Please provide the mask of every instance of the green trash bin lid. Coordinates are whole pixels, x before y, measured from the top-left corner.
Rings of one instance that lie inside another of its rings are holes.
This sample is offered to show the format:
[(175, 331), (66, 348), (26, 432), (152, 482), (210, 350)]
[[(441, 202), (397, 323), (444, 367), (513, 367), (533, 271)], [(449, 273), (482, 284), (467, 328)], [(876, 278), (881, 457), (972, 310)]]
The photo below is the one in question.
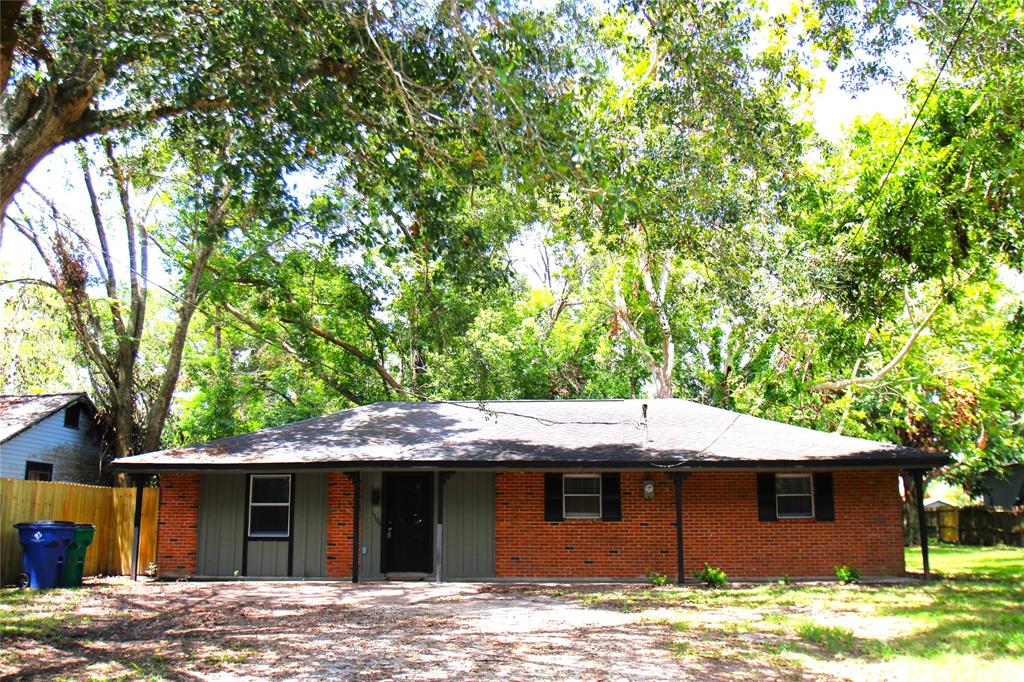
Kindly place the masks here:
[(95, 526), (91, 524), (74, 524), (74, 537), (67, 549), (61, 579), (61, 587), (80, 587), (82, 580), (87, 550), (93, 539), (95, 531)]
[(92, 524), (76, 524), (75, 529), (74, 544), (86, 547), (90, 545), (94, 537), (96, 527)]

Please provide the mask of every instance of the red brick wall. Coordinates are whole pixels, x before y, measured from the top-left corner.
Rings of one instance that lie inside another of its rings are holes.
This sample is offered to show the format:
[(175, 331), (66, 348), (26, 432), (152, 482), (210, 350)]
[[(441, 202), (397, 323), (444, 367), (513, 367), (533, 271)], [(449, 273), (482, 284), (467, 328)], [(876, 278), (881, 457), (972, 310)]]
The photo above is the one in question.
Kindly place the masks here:
[(353, 529), (353, 499), (354, 487), (350, 478), (343, 472), (330, 472), (328, 479), (327, 551), (326, 560), (327, 577), (351, 577)]
[[(621, 475), (622, 522), (607, 522), (596, 519), (573, 519), (555, 523), (544, 522), (544, 474), (539, 472), (509, 472), (496, 475), (496, 575), (502, 577), (642, 577), (650, 570), (674, 576), (676, 569), (673, 487), (667, 476), (647, 473), (625, 473)], [(655, 500), (642, 500), (642, 480), (655, 480), (656, 487)]]
[(684, 484), (684, 549), (687, 573), (699, 570), (706, 561), (737, 577), (757, 577), (789, 575), (795, 577), (832, 576), (834, 567), (840, 564), (854, 564), (867, 576), (901, 575), (904, 571), (902, 520), (897, 471), (892, 470), (850, 471), (834, 472), (835, 522), (824, 522), (807, 519), (788, 519), (771, 522), (759, 522), (757, 514), (756, 475), (750, 472), (694, 473)]
[[(755, 472), (698, 472), (684, 482), (684, 550), (688, 577), (707, 561), (724, 569), (732, 577), (772, 577), (787, 574), (794, 577), (831, 576), (835, 565), (846, 563), (857, 565), (864, 575), (898, 575), (904, 572), (901, 513), (896, 471), (846, 471), (834, 473), (836, 521), (792, 520), (758, 521)], [(498, 473), (496, 485), (496, 574), (500, 577), (585, 577), (642, 578), (651, 570), (675, 577), (676, 564), (673, 484), (666, 473), (622, 473), (622, 521), (570, 520), (554, 523), (544, 522), (543, 472)], [(655, 480), (655, 500), (642, 500), (642, 480)]]
[(199, 514), (199, 473), (165, 473), (160, 475), (160, 489), (157, 538), (157, 565), (158, 575), (175, 575), (182, 576), (194, 574), (196, 565), (197, 538)]

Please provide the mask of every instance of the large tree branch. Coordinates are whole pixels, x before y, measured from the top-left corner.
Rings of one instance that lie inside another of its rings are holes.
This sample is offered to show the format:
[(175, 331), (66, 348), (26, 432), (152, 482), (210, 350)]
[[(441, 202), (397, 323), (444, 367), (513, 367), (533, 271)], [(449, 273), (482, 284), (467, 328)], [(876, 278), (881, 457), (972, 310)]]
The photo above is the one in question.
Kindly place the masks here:
[(871, 384), (882, 380), (886, 375), (900, 364), (910, 351), (920, 335), (926, 328), (945, 300), (941, 295), (939, 299), (929, 311), (921, 322), (911, 334), (904, 344), (888, 363), (869, 376), (856, 377), (855, 374), (848, 379), (821, 382), (810, 387), (811, 392), (826, 392), (841, 391), (852, 386)]
[(672, 396), (672, 383), (675, 360), (674, 340), (672, 335), (671, 322), (665, 309), (665, 302), (673, 254), (669, 250), (662, 254), (658, 284), (655, 285), (650, 256), (646, 248), (641, 247), (638, 257), (642, 280), (649, 302), (658, 324), (661, 341), (662, 358), (656, 369), (655, 378), (657, 385), (657, 397), (668, 398)]
[(21, 36), (17, 26), (25, 0), (4, 0), (0, 5), (0, 93), (5, 93), (12, 69), (15, 52)]
[(116, 275), (106, 233), (105, 227), (97, 195), (94, 188), (85, 150), (80, 147), (79, 154), (83, 178), (90, 204), (91, 213), (96, 231), (102, 258), (102, 265), (100, 271), (106, 290), (113, 325), (118, 335), (123, 336), (125, 331), (117, 290)]
[(301, 319), (281, 317), (282, 322), (300, 327), (349, 353), (374, 370), (387, 385), (398, 391), (405, 392), (403, 387), (379, 360), (370, 356), (356, 346), (340, 338), (328, 331), (308, 321)]
[(650, 351), (645, 340), (629, 315), (628, 307), (617, 276), (613, 286), (614, 296), (614, 301), (611, 305), (616, 314), (618, 319), (624, 326), (629, 336), (633, 341), (645, 364), (653, 374), (659, 370), (659, 363)]
[[(302, 364), (316, 371), (318, 377), (333, 388), (344, 397), (357, 405), (361, 405), (367, 402), (364, 397), (357, 394), (323, 371), (308, 359), (302, 356), (295, 348), (279, 337), (275, 337), (267, 341), (279, 347)], [(258, 323), (247, 316), (229, 303), (222, 303), (221, 307), (255, 332), (261, 339), (266, 336), (265, 332)]]
[(841, 391), (852, 386), (871, 384), (878, 382), (903, 361), (921, 334), (927, 327), (949, 294), (972, 279), (981, 265), (980, 261), (966, 276), (941, 291), (938, 300), (916, 327), (904, 344), (888, 363), (870, 376), (862, 377), (851, 376), (851, 379), (821, 382), (810, 387), (811, 392), (826, 392)]
[(191, 320), (203, 295), (201, 288), (202, 280), (208, 262), (221, 238), (226, 232), (225, 219), (234, 184), (229, 181), (219, 188), (206, 219), (206, 234), (196, 236), (197, 246), (188, 281), (180, 298), (181, 303), (178, 312), (178, 318), (169, 348), (159, 392), (149, 415), (142, 447), (144, 451), (152, 451), (158, 447), (165, 422), (169, 413), (172, 399), (179, 377), (184, 347)]
[(101, 111), (91, 108), (87, 109), (77, 120), (65, 127), (66, 134), (65, 141), (76, 141), (91, 135), (126, 129), (133, 126), (179, 116), (192, 111), (224, 110), (231, 107), (225, 99), (206, 97), (189, 102), (173, 104), (167, 103), (140, 110), (125, 110)]
[(137, 354), (141, 339), (145, 319), (148, 288), (147, 278), (148, 274), (148, 235), (144, 225), (140, 225), (137, 230), (135, 219), (131, 206), (128, 181), (120, 164), (114, 153), (112, 145), (108, 140), (104, 142), (104, 150), (110, 165), (117, 190), (125, 226), (129, 258), (129, 275), (131, 298), (131, 322), (132, 332), (131, 351), (133, 356)]

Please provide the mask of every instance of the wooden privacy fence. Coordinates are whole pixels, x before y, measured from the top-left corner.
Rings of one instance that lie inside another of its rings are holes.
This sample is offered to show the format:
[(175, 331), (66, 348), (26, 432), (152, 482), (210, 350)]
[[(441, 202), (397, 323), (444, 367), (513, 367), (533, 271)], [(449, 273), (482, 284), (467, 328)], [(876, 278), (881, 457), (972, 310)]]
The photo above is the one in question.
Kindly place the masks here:
[(941, 509), (925, 511), (929, 537), (948, 543), (959, 543), (959, 525), (958, 518), (960, 509), (956, 508), (941, 508)]
[[(52, 520), (94, 524), (96, 528), (95, 536), (86, 554), (85, 575), (121, 575), (130, 573), (136, 490), (124, 486), (117, 488), (53, 482), (0, 479), (0, 584), (14, 583), (22, 571), (22, 550), (13, 524), (41, 520)], [(140, 573), (155, 561), (159, 489), (146, 487), (143, 496), (139, 564)]]
[(947, 542), (968, 545), (990, 546), (997, 544), (1024, 547), (1024, 509), (1004, 509), (980, 507), (965, 507), (926, 511), (929, 532), (929, 536)]

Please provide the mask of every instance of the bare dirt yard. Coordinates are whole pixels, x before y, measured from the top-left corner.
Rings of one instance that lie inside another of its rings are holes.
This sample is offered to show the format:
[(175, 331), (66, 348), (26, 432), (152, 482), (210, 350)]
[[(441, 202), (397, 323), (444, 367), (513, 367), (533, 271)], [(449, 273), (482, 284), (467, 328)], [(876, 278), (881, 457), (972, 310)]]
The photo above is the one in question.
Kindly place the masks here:
[[(5, 635), (0, 670), (5, 676), (30, 679), (165, 678), (318, 678), (384, 680), (515, 679), (661, 680), (687, 677), (687, 662), (672, 654), (670, 626), (642, 622), (640, 615), (615, 609), (595, 609), (558, 597), (484, 585), (405, 583), (355, 585), (338, 582), (133, 583), (124, 579), (93, 580), (82, 590), (58, 590), (24, 597), (22, 624)], [(756, 677), (769, 671), (749, 668), (744, 676)]]
[(600, 585), (523, 585), (309, 582), (132, 582), (123, 578), (91, 579), (82, 589), (41, 591), (0, 590), (0, 675), (8, 679), (155, 679), (530, 680), (921, 680), (967, 682), (971, 680), (1018, 679), (1024, 666), (1024, 549), (938, 547), (932, 554), (944, 580), (873, 585), (805, 584), (739, 584), (716, 590), (696, 586)]

